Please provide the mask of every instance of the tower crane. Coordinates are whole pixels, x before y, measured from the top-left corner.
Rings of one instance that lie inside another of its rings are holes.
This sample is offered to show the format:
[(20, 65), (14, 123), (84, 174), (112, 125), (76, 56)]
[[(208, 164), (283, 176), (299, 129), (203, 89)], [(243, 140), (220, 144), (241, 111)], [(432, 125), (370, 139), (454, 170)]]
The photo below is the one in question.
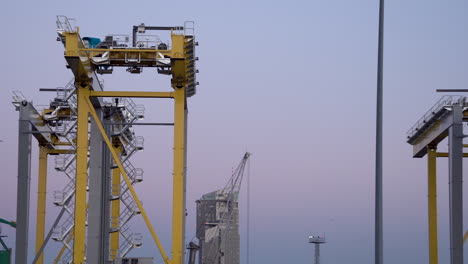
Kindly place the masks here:
[[(239, 264), (239, 244), (238, 221), (238, 207), (237, 203), (239, 194), (244, 176), (245, 168), (251, 154), (246, 152), (223, 189), (204, 195), (198, 205), (198, 214), (197, 227), (198, 225), (197, 235), (200, 241), (200, 264), (235, 263)], [(221, 260), (223, 257), (225, 261)], [(211, 238), (216, 237), (216, 239)]]

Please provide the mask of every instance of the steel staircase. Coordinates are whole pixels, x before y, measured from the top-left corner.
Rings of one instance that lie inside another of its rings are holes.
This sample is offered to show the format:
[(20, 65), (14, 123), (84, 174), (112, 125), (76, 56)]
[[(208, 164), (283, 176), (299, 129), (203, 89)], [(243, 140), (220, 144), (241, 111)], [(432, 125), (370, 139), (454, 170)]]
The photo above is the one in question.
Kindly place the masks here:
[[(124, 169), (128, 176), (132, 185), (142, 181), (143, 179), (143, 170), (139, 168), (135, 168), (130, 159), (136, 152), (143, 149), (144, 137), (136, 136), (131, 125), (144, 117), (144, 107), (136, 104), (131, 98), (115, 98), (111, 118), (112, 124), (112, 136), (117, 137), (122, 144), (123, 148), (121, 159)], [(53, 240), (62, 243), (65, 250), (58, 263), (72, 263), (72, 248), (73, 240), (67, 239), (72, 235), (72, 231), (74, 226), (74, 204), (73, 200), (75, 192), (76, 158), (76, 154), (61, 154), (56, 156), (55, 161), (55, 169), (65, 174), (68, 180), (66, 184), (62, 189), (54, 192), (54, 204), (65, 208), (66, 212), (55, 229), (54, 228)], [(129, 253), (132, 249), (140, 247), (142, 243), (141, 234), (136, 234), (132, 232), (129, 223), (134, 216), (140, 214), (139, 210), (129, 191), (129, 189), (124, 180), (122, 179), (119, 185), (112, 187), (110, 200), (120, 199), (121, 205), (121, 215), (116, 219), (110, 219), (113, 225), (117, 222), (119, 227), (117, 230), (110, 230), (110, 232), (119, 232), (121, 239), (118, 253), (118, 257), (123, 257)], [(73, 79), (63, 88), (57, 89), (57, 96), (51, 104), (55, 107), (60, 107), (69, 111), (69, 116), (63, 117), (58, 121), (54, 121), (54, 125), (52, 128), (62, 142), (66, 142), (70, 143), (71, 148), (76, 148), (77, 97), (76, 96), (76, 88)], [(112, 168), (116, 168), (115, 163)]]

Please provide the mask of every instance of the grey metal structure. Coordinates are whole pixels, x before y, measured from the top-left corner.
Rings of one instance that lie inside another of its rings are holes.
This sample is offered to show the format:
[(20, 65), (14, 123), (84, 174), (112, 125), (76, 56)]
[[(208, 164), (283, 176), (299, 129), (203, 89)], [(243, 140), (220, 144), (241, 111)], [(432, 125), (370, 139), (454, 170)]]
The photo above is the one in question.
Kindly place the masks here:
[[(110, 183), (110, 161), (111, 159), (109, 151), (93, 119), (91, 122), (90, 146), (89, 177), (89, 195), (88, 218), (88, 227), (87, 244), (88, 248), (87, 255), (87, 260), (91, 263), (106, 263), (109, 259), (110, 211), (110, 192), (111, 188)], [(96, 109), (98, 115), (102, 118), (103, 114), (101, 109)], [(109, 125), (104, 128), (109, 130)]]
[(384, 48), (384, 0), (380, 0), (379, 9), (379, 20), (378, 43), (378, 57), (377, 80), (377, 100), (376, 123), (376, 151), (375, 174), (375, 248), (375, 264), (383, 264), (383, 185), (382, 187), (383, 179), (383, 70)]
[[(197, 202), (197, 233), (196, 235), (199, 240), (199, 264), (240, 264), (240, 246), (239, 223), (239, 210), (237, 201), (229, 201), (223, 196), (221, 191), (215, 191), (204, 195)], [(223, 220), (223, 215), (229, 214), (231, 219), (227, 222)]]
[(325, 237), (317, 236), (309, 236), (309, 243), (311, 243), (315, 245), (315, 264), (320, 264), (320, 244), (322, 244), (326, 243), (326, 241)]
[(440, 142), (448, 137), (449, 152), (448, 150), (449, 168), (449, 207), (450, 229), (450, 264), (463, 264), (463, 168), (463, 138), (466, 137), (463, 133), (462, 122), (468, 122), (468, 110), (467, 98), (460, 96), (444, 96), (408, 131), (407, 142), (413, 146), (413, 158), (423, 158), (430, 149), (435, 149)]
[(16, 218), (17, 223), (16, 230), (16, 253), (15, 264), (26, 264), (28, 257), (28, 239), (29, 215), (30, 193), (31, 171), (31, 158), (32, 128), (32, 124), (30, 121), (30, 115), (31, 115), (29, 103), (24, 100), (18, 105), (19, 115), (18, 151), (18, 172), (17, 195), (17, 214)]
[(151, 257), (135, 257), (133, 258), (117, 258), (114, 262), (114, 264), (153, 264), (153, 258)]
[(188, 264), (195, 264), (196, 262), (196, 255), (197, 251), (201, 248), (198, 245), (193, 242), (189, 242), (189, 244), (187, 248), (189, 251), (189, 253)]
[[(125, 257), (133, 248), (140, 247), (142, 243), (141, 234), (132, 233), (129, 227), (129, 222), (133, 216), (137, 215), (136, 206), (128, 191), (120, 186), (111, 186), (111, 177), (110, 173), (113, 167), (109, 151), (105, 145), (96, 125), (91, 122), (89, 165), (90, 175), (89, 180), (87, 246), (87, 263), (109, 263), (111, 255), (109, 241), (111, 232), (119, 232), (121, 236), (119, 249), (113, 256)], [(18, 163), (18, 177), (16, 259), (16, 264), (23, 264), (28, 263), (28, 236), (30, 199), (31, 163), (31, 149), (32, 137), (36, 138), (40, 146), (59, 151), (64, 149), (55, 145), (57, 139), (70, 143), (70, 150), (74, 149), (74, 129), (76, 125), (76, 100), (74, 79), (64, 88), (57, 88), (57, 95), (50, 104), (51, 112), (41, 113), (18, 92), (14, 92), (13, 103), (19, 114)], [(137, 106), (130, 98), (121, 98), (113, 103), (107, 103), (97, 99), (93, 102), (102, 118), (109, 136), (118, 138), (123, 145), (124, 167), (133, 184), (142, 181), (143, 170), (134, 167), (128, 159), (139, 150), (143, 149), (143, 138), (135, 136), (132, 126), (136, 121), (142, 119), (144, 108)], [(71, 263), (70, 239), (72, 235), (74, 205), (73, 201), (74, 195), (75, 155), (71, 150), (69, 153), (56, 155), (56, 162), (55, 169), (66, 174), (70, 181), (61, 191), (54, 192), (54, 203), (62, 208), (34, 259), (32, 263), (36, 263), (43, 252), (50, 238), (63, 244), (65, 252), (60, 259), (60, 263)], [(118, 198), (123, 205), (119, 219), (111, 219), (110, 210), (110, 202)], [(116, 221), (120, 226), (116, 229), (110, 230), (111, 221)], [(117, 198), (111, 192), (112, 188), (119, 190), (120, 194)], [(105, 106), (106, 113), (103, 112), (101, 105)]]
[(452, 106), (452, 125), (449, 129), (449, 204), (450, 226), (450, 238), (451, 260), (452, 264), (463, 264), (463, 136), (464, 138), (462, 124), (464, 105), (457, 104)]
[(24, 96), (18, 92), (14, 92), (12, 102), (16, 111), (19, 111), (18, 151), (18, 172), (17, 191), (16, 242), (15, 247), (16, 251), (15, 264), (22, 264), (27, 263), (28, 257), (28, 240), (29, 216), (30, 194), (31, 168), (31, 153), (32, 135), (37, 140), (39, 144), (53, 148), (51, 136), (53, 132), (49, 127), (41, 125), (40, 114), (34, 107), (31, 102), (28, 102)]

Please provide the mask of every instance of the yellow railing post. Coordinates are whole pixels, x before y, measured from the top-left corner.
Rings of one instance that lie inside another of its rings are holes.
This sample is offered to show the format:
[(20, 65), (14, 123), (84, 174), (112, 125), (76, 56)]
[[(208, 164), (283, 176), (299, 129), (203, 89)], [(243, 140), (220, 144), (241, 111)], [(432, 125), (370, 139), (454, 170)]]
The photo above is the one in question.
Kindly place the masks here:
[[(111, 218), (112, 220), (111, 225), (111, 229), (117, 230), (119, 228), (120, 224), (119, 220), (120, 216), (120, 194), (121, 194), (120, 189), (120, 169), (117, 167), (112, 170), (112, 196), (119, 197), (111, 201)], [(112, 261), (116, 259), (119, 248), (119, 231), (115, 231), (110, 234), (110, 257)], [(122, 145), (115, 146), (114, 144), (114, 149), (119, 156), (122, 151)]]
[(77, 129), (76, 165), (75, 190), (75, 212), (73, 252), (73, 264), (83, 264), (85, 260), (86, 225), (87, 194), (88, 174), (88, 133), (88, 126), (89, 108), (87, 102), (89, 99), (89, 86), (78, 88), (77, 91), (78, 106)]
[[(41, 247), (44, 241), (45, 226), (46, 210), (46, 203), (47, 181), (47, 161), (48, 151), (47, 147), (39, 145), (39, 150), (38, 187), (37, 209), (36, 230), (36, 238), (35, 249), (36, 255)], [(41, 255), (36, 263), (39, 264), (44, 264), (44, 253), (41, 253)]]
[(172, 264), (184, 264), (184, 246), (185, 240), (184, 236), (185, 230), (185, 180), (186, 138), (186, 101), (185, 88), (175, 88), (174, 105), (174, 156), (173, 160), (174, 164), (173, 179), (173, 212), (172, 235)]
[(436, 171), (436, 165), (437, 155), (436, 148), (428, 148), (428, 214), (429, 248), (429, 258), (430, 264), (438, 264), (438, 241), (437, 218), (437, 194)]

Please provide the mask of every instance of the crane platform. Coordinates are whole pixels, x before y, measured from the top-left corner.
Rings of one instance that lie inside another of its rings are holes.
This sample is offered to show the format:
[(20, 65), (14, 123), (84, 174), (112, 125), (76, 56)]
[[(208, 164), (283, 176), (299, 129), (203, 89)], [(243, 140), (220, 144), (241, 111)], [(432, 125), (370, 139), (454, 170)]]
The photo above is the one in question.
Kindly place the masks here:
[(413, 146), (413, 157), (418, 158), (424, 157), (427, 152), (427, 147), (430, 145), (436, 145), (446, 138), (448, 135), (448, 130), (453, 122), (453, 117), (451, 114), (453, 105), (461, 105), (463, 108), (463, 121), (468, 121), (468, 112), (466, 108), (468, 107), (467, 98), (463, 96), (444, 96), (431, 107), (407, 132), (407, 143)]

